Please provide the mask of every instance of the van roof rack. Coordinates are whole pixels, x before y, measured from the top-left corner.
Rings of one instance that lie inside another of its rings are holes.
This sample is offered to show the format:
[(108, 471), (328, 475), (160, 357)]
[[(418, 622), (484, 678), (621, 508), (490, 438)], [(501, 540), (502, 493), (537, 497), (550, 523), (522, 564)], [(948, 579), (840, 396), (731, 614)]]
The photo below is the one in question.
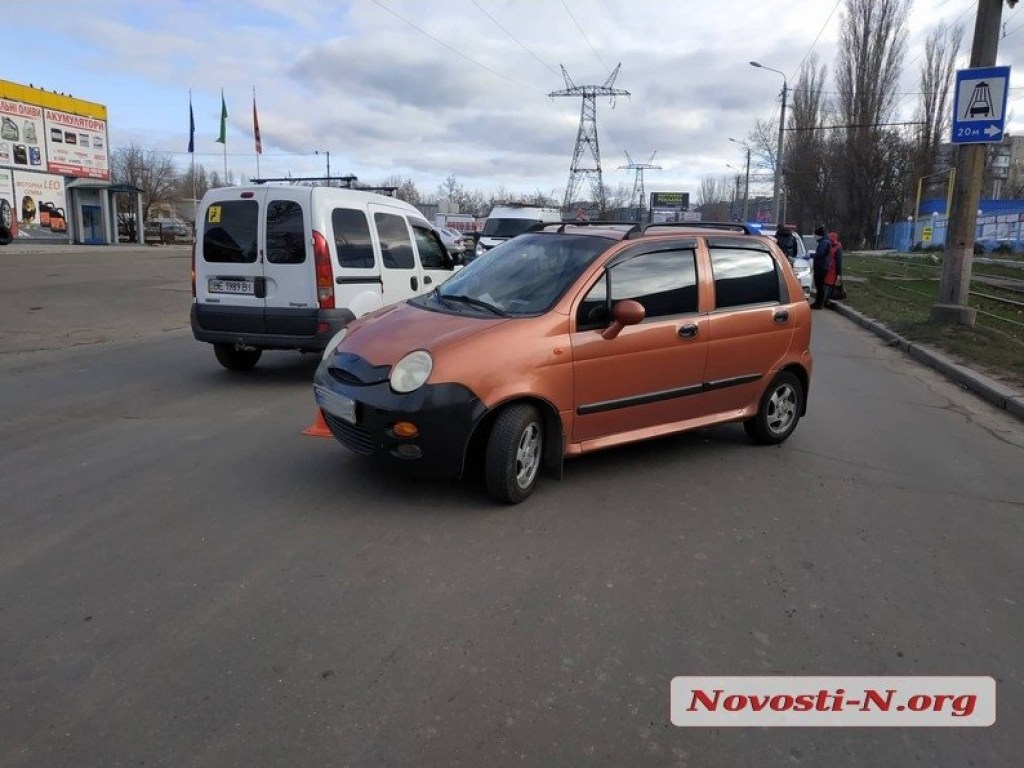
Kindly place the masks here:
[(358, 178), (354, 176), (333, 176), (329, 177), (279, 177), (250, 179), (250, 183), (257, 185), (269, 183), (308, 184), (314, 186), (327, 186), (337, 188), (379, 193), (394, 197), (398, 187), (392, 186), (370, 186), (357, 184)]

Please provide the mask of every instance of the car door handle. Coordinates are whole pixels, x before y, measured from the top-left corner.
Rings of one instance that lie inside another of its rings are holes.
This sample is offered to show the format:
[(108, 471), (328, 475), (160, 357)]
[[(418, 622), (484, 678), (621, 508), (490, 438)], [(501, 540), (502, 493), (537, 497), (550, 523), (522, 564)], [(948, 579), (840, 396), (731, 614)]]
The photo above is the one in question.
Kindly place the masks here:
[(410, 278), (410, 283), (411, 287), (414, 291), (418, 289), (418, 282), (417, 277), (414, 276)]
[(678, 336), (682, 338), (692, 338), (697, 336), (699, 332), (699, 326), (696, 324), (688, 324), (678, 328)]
[(786, 310), (779, 310), (773, 315), (774, 322), (781, 324), (787, 322), (789, 318), (789, 312)]

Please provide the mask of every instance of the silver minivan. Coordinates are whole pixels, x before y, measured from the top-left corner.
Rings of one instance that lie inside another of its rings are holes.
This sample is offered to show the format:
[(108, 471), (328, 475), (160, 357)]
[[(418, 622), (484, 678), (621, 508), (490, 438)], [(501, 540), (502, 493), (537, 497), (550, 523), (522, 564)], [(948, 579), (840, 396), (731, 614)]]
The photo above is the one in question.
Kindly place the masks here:
[(456, 264), (430, 224), (414, 206), (393, 197), (361, 190), (283, 185), (256, 185), (213, 189), (205, 195), (198, 210), (196, 239), (193, 252), (191, 325), (195, 339), (212, 344), (217, 360), (229, 370), (251, 370), (265, 350), (295, 350), (319, 353), (338, 331), (358, 316), (431, 290), (452, 274)]

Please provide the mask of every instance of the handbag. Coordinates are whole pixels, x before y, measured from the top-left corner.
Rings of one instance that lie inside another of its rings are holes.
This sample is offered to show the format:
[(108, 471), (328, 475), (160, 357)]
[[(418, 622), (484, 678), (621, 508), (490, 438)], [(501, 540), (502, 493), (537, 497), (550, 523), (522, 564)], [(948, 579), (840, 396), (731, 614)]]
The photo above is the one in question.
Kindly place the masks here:
[(836, 279), (836, 281), (832, 289), (830, 298), (834, 300), (843, 300), (847, 298), (841, 274)]

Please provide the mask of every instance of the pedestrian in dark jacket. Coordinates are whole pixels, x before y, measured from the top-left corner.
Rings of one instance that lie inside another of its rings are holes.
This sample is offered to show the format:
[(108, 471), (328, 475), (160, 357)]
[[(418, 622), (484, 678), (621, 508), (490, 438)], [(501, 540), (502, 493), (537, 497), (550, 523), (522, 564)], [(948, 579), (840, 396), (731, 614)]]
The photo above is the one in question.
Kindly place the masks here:
[(822, 309), (826, 298), (825, 278), (829, 267), (831, 242), (823, 227), (818, 227), (814, 233), (819, 239), (813, 257), (813, 276), (815, 288), (815, 299), (811, 305), (811, 309)]
[(786, 226), (780, 224), (775, 234), (775, 238), (781, 249), (792, 262), (798, 256), (798, 247), (795, 236), (791, 232)]

